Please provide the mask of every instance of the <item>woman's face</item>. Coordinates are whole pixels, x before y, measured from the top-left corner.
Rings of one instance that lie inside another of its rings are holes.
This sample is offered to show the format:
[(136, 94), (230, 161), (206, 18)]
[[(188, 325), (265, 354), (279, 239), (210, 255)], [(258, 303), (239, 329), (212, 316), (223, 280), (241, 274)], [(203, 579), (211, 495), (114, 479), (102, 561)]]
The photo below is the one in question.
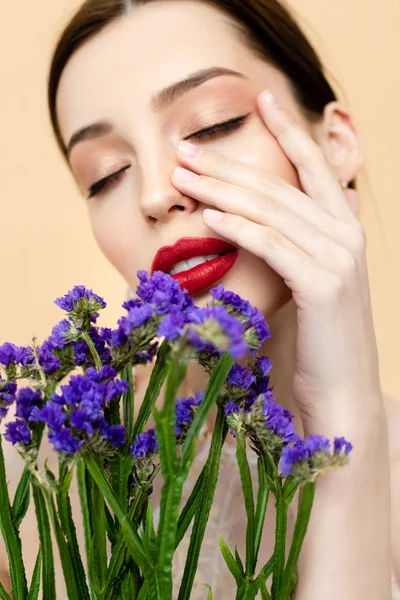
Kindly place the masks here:
[[(183, 237), (218, 238), (203, 222), (202, 215), (205, 205), (181, 193), (172, 183), (173, 170), (180, 163), (177, 157), (178, 142), (184, 139), (259, 168), (263, 172), (277, 175), (301, 190), (297, 172), (263, 122), (256, 104), (257, 95), (268, 87), (289, 113), (312, 135), (311, 125), (302, 115), (282, 74), (251, 54), (240, 44), (225, 15), (213, 6), (194, 0), (170, 0), (137, 7), (127, 16), (113, 23), (75, 52), (63, 72), (57, 96), (57, 111), (64, 143), (68, 145), (72, 137), (83, 128), (99, 122), (108, 124), (91, 130), (71, 147), (69, 159), (74, 176), (86, 200), (93, 232), (101, 250), (133, 289), (137, 286), (136, 272), (140, 269), (150, 270), (155, 256), (161, 247), (172, 245)], [(283, 280), (262, 260), (239, 248), (239, 255), (233, 267), (219, 282), (259, 307), (267, 318), (290, 299), (291, 294)], [(165, 102), (156, 106), (152, 99), (160, 91), (198, 71), (219, 66), (239, 72), (244, 76), (220, 75), (176, 96), (163, 95)], [(248, 115), (238, 130), (197, 138), (194, 134), (215, 124)], [(94, 196), (88, 198), (92, 184), (120, 170), (120, 176)], [(211, 297), (207, 288), (196, 294), (196, 303), (201, 306)]]

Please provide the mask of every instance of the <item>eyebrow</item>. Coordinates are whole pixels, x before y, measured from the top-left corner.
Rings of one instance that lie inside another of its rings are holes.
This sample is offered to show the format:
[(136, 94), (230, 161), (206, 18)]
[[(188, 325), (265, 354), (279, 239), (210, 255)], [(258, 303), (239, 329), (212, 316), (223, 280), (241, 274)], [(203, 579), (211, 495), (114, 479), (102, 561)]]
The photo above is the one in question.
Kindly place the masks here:
[[(228, 68), (218, 66), (196, 71), (183, 80), (177, 82), (154, 94), (151, 99), (151, 105), (153, 112), (157, 113), (168, 107), (178, 99), (190, 91), (200, 86), (211, 79), (221, 76), (228, 75), (235, 76), (244, 79), (248, 79), (248, 77), (242, 73)], [(80, 129), (72, 135), (67, 147), (67, 156), (69, 157), (73, 147), (80, 142), (101, 137), (109, 133), (113, 130), (113, 125), (108, 121), (102, 121), (91, 124)]]

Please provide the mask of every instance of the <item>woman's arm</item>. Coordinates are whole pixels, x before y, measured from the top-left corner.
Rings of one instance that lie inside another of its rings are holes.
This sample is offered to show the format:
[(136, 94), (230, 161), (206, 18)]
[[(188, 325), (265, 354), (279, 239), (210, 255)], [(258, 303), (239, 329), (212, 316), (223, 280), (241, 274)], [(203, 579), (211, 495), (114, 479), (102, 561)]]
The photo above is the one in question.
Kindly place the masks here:
[[(390, 506), (390, 462), (386, 414), (383, 410), (374, 416), (364, 417), (358, 428), (345, 424), (318, 424), (318, 432), (332, 439), (338, 432), (354, 444), (348, 466), (324, 474), (317, 482), (315, 498), (309, 526), (299, 560), (299, 578), (294, 600), (391, 600), (391, 529)], [(306, 430), (305, 435), (317, 432)]]

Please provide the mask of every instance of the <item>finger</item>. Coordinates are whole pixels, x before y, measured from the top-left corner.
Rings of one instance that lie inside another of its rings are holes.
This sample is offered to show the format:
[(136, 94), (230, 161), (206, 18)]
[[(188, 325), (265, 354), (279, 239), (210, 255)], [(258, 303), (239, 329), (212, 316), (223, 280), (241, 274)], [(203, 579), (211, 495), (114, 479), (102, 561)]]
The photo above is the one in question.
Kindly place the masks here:
[(328, 164), (321, 148), (304, 130), (298, 123), (294, 121), (282, 107), (276, 103), (276, 99), (268, 92), (260, 95), (258, 101), (260, 112), (268, 128), (275, 137), (290, 160), (298, 170), (300, 180), (306, 193), (328, 212), (333, 215), (350, 223), (354, 223), (355, 216), (347, 202), (340, 185)]
[(314, 259), (305, 253), (289, 240), (275, 230), (252, 222), (238, 215), (226, 214), (207, 209), (202, 215), (207, 226), (220, 235), (262, 259), (277, 273), (283, 278), (290, 289), (295, 293), (303, 293), (313, 288), (320, 277), (323, 269)]
[[(262, 194), (207, 176), (199, 176), (194, 180), (183, 180), (180, 186), (187, 194), (203, 203), (216, 208), (226, 213), (237, 215), (262, 226), (268, 227), (277, 231), (324, 266), (332, 270), (340, 270), (347, 261), (352, 242), (349, 234), (345, 230), (343, 222), (322, 211), (324, 216), (320, 219), (313, 216), (312, 220), (318, 225), (311, 223), (300, 214), (268, 194)], [(293, 194), (299, 191), (293, 187), (293, 191), (285, 189), (286, 194)], [(325, 227), (326, 233), (322, 232)]]
[[(282, 203), (301, 215), (316, 227), (327, 234), (335, 232), (334, 218), (309, 197), (300, 190), (275, 174), (265, 173), (258, 167), (250, 165), (221, 154), (209, 151), (195, 145), (184, 142), (179, 145), (179, 157), (192, 171), (199, 175), (205, 175), (261, 194), (268, 200)], [(185, 180), (180, 180), (174, 175), (174, 179), (178, 186), (187, 184)], [(237, 212), (227, 205), (226, 212)], [(197, 151), (195, 155), (188, 154)], [(176, 172), (179, 174), (179, 167)], [(225, 208), (220, 206), (221, 210)]]

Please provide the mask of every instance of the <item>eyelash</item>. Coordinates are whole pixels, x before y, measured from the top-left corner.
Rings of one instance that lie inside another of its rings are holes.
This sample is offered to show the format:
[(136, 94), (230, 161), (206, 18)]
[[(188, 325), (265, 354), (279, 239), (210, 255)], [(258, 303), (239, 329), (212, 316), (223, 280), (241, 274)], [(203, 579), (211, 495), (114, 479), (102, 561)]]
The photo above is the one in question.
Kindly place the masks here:
[[(222, 133), (229, 133), (239, 129), (248, 117), (250, 113), (249, 114), (239, 117), (230, 120), (204, 129), (184, 139), (196, 138), (201, 140), (209, 136), (214, 137)], [(89, 189), (88, 199), (89, 199), (99, 194), (104, 190), (110, 188), (118, 182), (124, 172), (131, 167), (127, 165), (118, 171), (100, 180), (92, 185)]]

